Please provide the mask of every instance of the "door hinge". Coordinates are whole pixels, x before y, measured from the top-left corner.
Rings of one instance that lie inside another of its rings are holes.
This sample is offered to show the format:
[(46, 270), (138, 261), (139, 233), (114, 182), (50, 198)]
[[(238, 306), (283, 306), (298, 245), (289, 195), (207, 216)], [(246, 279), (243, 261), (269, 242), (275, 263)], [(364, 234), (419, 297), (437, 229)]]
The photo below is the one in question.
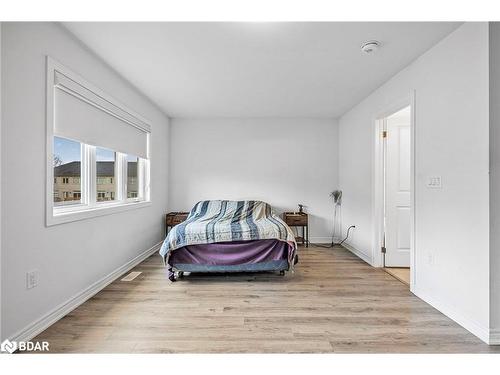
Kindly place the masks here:
[(381, 248), (381, 252), (385, 254), (386, 252), (386, 247), (382, 246)]
[(387, 132), (385, 129), (382, 133), (382, 138), (387, 138)]

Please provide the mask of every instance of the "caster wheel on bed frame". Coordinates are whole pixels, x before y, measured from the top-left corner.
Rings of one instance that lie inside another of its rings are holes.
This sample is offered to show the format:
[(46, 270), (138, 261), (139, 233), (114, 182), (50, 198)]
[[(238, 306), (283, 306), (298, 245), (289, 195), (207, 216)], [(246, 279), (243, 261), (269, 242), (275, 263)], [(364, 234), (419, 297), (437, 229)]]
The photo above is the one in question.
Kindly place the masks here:
[(184, 277), (184, 272), (182, 271), (174, 271), (172, 275), (168, 277), (171, 282), (174, 282), (178, 280), (179, 279)]
[(281, 270), (279, 274), (281, 275), (279, 276), (285, 276), (285, 271), (283, 270)]

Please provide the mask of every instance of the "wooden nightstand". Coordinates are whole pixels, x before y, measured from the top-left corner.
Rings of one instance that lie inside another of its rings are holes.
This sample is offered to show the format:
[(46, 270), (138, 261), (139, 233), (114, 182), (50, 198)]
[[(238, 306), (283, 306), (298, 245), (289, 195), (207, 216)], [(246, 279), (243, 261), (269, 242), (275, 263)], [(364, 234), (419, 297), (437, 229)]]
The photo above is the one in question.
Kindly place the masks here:
[(302, 245), (306, 245), (307, 248), (309, 243), (308, 220), (308, 216), (306, 213), (294, 212), (284, 212), (283, 215), (283, 219), (288, 226), (293, 227), (302, 227), (302, 236), (297, 236), (296, 241), (300, 241)]
[(166, 214), (166, 218), (165, 223), (166, 224), (165, 235), (167, 235), (169, 231), (172, 227), (185, 221), (189, 213), (187, 212), (171, 212)]

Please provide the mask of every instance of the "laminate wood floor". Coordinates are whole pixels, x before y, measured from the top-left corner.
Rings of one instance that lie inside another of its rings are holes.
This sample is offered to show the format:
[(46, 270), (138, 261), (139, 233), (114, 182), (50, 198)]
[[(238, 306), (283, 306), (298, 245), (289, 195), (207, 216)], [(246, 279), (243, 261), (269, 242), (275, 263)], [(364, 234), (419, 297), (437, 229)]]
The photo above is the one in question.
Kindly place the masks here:
[(396, 278), (400, 281), (404, 283), (409, 287), (410, 285), (410, 269), (408, 268), (391, 267), (387, 267), (383, 269)]
[(488, 346), (454, 322), (410, 293), (407, 287), (381, 269), (372, 268), (343, 248), (326, 249), (312, 246), (300, 249), (300, 261), (293, 275), (282, 277), (277, 274), (192, 275), (172, 284), (168, 280), (160, 256), (155, 254), (132, 270), (143, 272), (131, 282), (117, 280), (34, 339), (50, 341), (50, 352), (143, 353), (268, 353), (315, 353), (319, 352), (354, 353), (378, 352), (413, 353), (454, 353), (500, 352), (500, 347)]

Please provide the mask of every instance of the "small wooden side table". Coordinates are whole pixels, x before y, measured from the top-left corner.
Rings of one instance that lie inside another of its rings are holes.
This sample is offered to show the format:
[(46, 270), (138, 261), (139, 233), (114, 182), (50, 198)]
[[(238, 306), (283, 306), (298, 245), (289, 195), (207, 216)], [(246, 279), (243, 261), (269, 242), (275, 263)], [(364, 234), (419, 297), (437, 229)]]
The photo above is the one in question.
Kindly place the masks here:
[(299, 212), (284, 212), (283, 215), (284, 222), (291, 227), (302, 227), (302, 236), (297, 236), (295, 240), (308, 247), (309, 242), (308, 219), (308, 214)]
[(189, 213), (187, 212), (171, 212), (166, 214), (165, 223), (165, 235), (167, 235), (170, 229), (174, 226), (181, 223), (186, 220)]

